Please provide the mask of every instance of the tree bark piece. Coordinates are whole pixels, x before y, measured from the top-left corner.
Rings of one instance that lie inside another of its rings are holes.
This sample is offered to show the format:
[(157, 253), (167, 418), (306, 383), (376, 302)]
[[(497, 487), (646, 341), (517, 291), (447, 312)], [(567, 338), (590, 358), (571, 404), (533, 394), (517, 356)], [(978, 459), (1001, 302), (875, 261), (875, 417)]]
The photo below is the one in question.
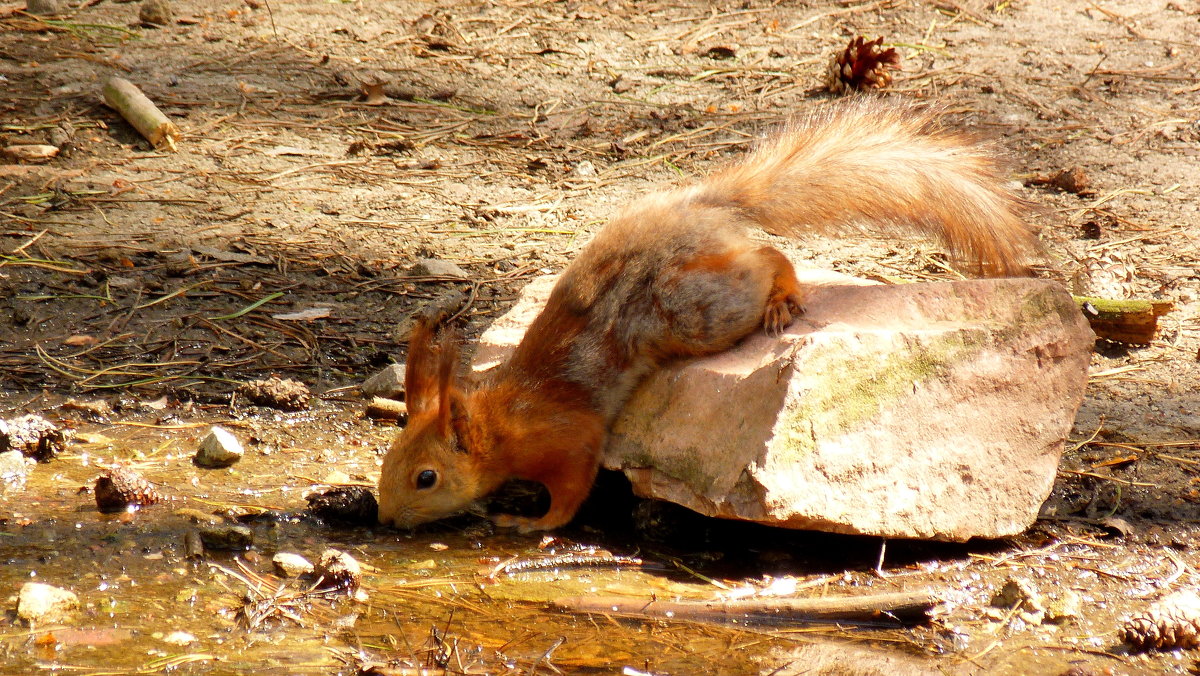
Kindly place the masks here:
[(132, 83), (122, 78), (112, 77), (105, 83), (103, 91), (106, 104), (115, 110), (153, 145), (155, 149), (175, 151), (177, 142), (181, 139), (182, 135), (178, 127), (172, 122)]
[(665, 601), (603, 596), (567, 597), (552, 601), (550, 607), (568, 612), (623, 615), (657, 619), (682, 619), (716, 621), (742, 620), (749, 616), (768, 619), (801, 622), (828, 621), (887, 621), (906, 623), (925, 621), (928, 611), (941, 600), (932, 591), (910, 591), (858, 596), (811, 598), (786, 598), (770, 597), (721, 601)]
[(1091, 327), (1098, 337), (1115, 342), (1136, 345), (1145, 345), (1151, 342), (1157, 330), (1157, 318), (1173, 310), (1175, 305), (1169, 301), (1141, 300), (1132, 299), (1124, 300), (1076, 296), (1075, 300), (1080, 306)]

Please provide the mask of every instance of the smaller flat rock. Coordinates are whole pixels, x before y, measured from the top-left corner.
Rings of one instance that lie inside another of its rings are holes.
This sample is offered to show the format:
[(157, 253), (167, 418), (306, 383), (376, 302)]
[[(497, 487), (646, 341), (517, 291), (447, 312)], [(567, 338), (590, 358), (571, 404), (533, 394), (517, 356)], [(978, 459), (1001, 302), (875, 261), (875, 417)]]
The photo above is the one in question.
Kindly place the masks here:
[(390, 364), (363, 382), (360, 388), (365, 397), (380, 397), (397, 400), (402, 399), (405, 389), (406, 366), (402, 364)]
[(414, 276), (447, 277), (462, 279), (467, 279), (469, 274), (456, 264), (449, 261), (438, 259), (428, 258), (418, 260), (410, 267), (408, 273)]
[(169, 644), (179, 646), (186, 646), (197, 642), (195, 636), (185, 631), (173, 631), (162, 638), (162, 641)]
[(199, 537), (205, 549), (209, 550), (232, 551), (242, 551), (250, 549), (253, 545), (254, 539), (253, 531), (247, 527), (239, 525), (221, 525), (215, 526), (203, 527), (199, 529)]

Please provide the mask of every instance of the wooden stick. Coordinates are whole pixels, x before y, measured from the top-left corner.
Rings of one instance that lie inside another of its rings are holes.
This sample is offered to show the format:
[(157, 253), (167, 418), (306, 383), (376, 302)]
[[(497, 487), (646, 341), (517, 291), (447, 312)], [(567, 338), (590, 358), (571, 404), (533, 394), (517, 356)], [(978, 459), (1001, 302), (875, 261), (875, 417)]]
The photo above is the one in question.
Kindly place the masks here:
[(869, 621), (924, 621), (930, 608), (941, 600), (931, 591), (913, 591), (846, 597), (808, 598), (804, 599), (771, 597), (725, 601), (663, 601), (601, 596), (560, 598), (549, 603), (552, 608), (569, 612), (623, 615), (659, 619), (687, 619), (717, 621), (728, 621), (742, 619), (749, 615), (789, 621), (823, 621), (846, 620)]
[(153, 145), (155, 149), (175, 151), (177, 142), (181, 139), (182, 135), (178, 127), (165, 116), (134, 84), (122, 78), (110, 77), (105, 84), (103, 90), (105, 103), (114, 109)]
[(366, 417), (378, 420), (396, 420), (401, 421), (407, 419), (407, 410), (406, 403), (401, 401), (376, 396), (372, 398), (365, 411)]
[(1145, 345), (1151, 342), (1157, 329), (1157, 318), (1173, 310), (1174, 306), (1171, 301), (1137, 300), (1120, 300), (1075, 296), (1076, 300), (1097, 336), (1115, 342), (1137, 345)]

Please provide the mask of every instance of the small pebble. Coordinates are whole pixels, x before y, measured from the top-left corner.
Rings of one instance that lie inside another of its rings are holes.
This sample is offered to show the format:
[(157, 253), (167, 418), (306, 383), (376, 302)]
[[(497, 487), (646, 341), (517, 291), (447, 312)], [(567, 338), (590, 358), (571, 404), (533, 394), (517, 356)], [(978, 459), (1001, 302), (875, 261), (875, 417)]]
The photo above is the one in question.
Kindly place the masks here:
[(45, 584), (29, 582), (22, 585), (18, 595), (17, 616), (31, 625), (46, 624), (60, 624), (65, 623), (74, 616), (79, 607), (79, 600), (76, 594), (68, 590)]
[(196, 642), (197, 639), (190, 633), (182, 631), (175, 631), (162, 638), (163, 641), (170, 644), (182, 646), (191, 644)]
[(31, 469), (36, 463), (32, 459), (26, 458), (20, 451), (13, 450), (0, 453), (0, 494), (9, 490), (19, 490), (24, 486)]
[(577, 176), (584, 177), (592, 177), (597, 176), (598, 172), (593, 163), (588, 160), (581, 160), (575, 167), (574, 172)]
[(242, 551), (249, 549), (253, 544), (254, 536), (252, 530), (244, 526), (236, 525), (224, 526), (206, 527), (199, 530), (200, 539), (205, 549), (214, 550)]
[(59, 13), (57, 0), (27, 0), (26, 10), (29, 14), (40, 15), (54, 15)]
[(1082, 195), (1091, 194), (1091, 182), (1086, 170), (1079, 166), (1073, 166), (1069, 168), (1061, 170), (1053, 175), (1049, 180), (1051, 184), (1064, 191)]
[(297, 554), (284, 552), (279, 552), (273, 557), (272, 561), (275, 569), (282, 577), (289, 578), (299, 577), (313, 573), (314, 569), (314, 565), (302, 556)]
[(414, 276), (451, 277), (465, 279), (470, 276), (463, 269), (453, 262), (437, 259), (428, 258), (416, 261), (408, 270), (409, 274)]
[(174, 19), (172, 7), (168, 0), (143, 0), (139, 10), (139, 19), (143, 24), (147, 24), (155, 26), (165, 26), (171, 24)]

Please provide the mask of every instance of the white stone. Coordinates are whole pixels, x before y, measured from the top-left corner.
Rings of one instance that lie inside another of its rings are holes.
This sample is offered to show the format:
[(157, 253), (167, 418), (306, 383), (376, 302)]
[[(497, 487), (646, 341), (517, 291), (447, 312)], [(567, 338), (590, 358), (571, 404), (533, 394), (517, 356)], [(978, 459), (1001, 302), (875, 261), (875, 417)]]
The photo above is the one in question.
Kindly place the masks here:
[(31, 625), (63, 624), (72, 619), (79, 607), (79, 600), (76, 594), (68, 590), (41, 583), (28, 582), (23, 585), (18, 593), (17, 616)]
[[(33, 459), (25, 457), (20, 451), (12, 450), (0, 453), (0, 495), (10, 490), (18, 490), (24, 487), (28, 474), (36, 463)], [(0, 426), (4, 422), (0, 420)]]
[(207, 468), (221, 468), (230, 466), (242, 458), (244, 450), (237, 438), (230, 432), (219, 426), (213, 426), (208, 434), (200, 443), (198, 450), (193, 459), (196, 465)]
[(314, 565), (302, 556), (298, 554), (283, 552), (279, 552), (272, 559), (275, 570), (283, 577), (298, 577), (312, 573), (314, 570)]
[(197, 640), (194, 635), (184, 631), (175, 631), (161, 638), (166, 643), (181, 646), (189, 645), (196, 642)]

